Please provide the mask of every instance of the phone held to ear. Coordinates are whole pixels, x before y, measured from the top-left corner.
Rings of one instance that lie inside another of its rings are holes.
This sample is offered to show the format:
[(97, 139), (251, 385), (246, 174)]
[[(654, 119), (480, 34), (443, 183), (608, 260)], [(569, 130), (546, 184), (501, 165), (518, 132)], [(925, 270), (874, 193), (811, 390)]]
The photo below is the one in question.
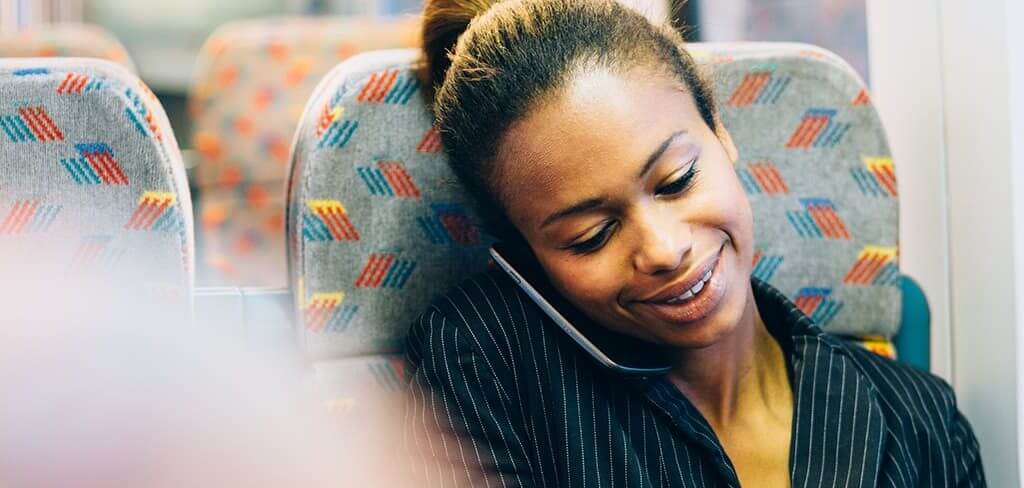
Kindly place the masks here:
[(610, 330), (595, 323), (570, 303), (556, 291), (539, 265), (537, 260), (528, 247), (498, 243), (490, 248), (490, 253), (496, 263), (549, 317), (557, 325), (587, 353), (606, 369), (616, 373), (635, 376), (653, 376), (665, 374), (672, 368), (668, 348)]

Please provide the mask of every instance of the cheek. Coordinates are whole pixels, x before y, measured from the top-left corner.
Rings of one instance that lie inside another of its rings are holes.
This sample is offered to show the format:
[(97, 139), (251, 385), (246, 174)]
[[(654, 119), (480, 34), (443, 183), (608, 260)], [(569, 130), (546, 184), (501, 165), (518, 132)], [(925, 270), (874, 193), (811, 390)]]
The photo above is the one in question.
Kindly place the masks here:
[(541, 263), (555, 288), (574, 305), (581, 310), (606, 309), (615, 306), (621, 285), (623, 281), (616, 264), (606, 259), (599, 259), (595, 256), (589, 259), (550, 259), (540, 258)]
[(707, 169), (706, 178), (701, 182), (704, 197), (702, 201), (707, 223), (727, 233), (742, 257), (753, 257), (753, 218), (749, 200), (740, 183), (732, 164), (726, 160), (720, 162), (716, 162), (713, 167)]

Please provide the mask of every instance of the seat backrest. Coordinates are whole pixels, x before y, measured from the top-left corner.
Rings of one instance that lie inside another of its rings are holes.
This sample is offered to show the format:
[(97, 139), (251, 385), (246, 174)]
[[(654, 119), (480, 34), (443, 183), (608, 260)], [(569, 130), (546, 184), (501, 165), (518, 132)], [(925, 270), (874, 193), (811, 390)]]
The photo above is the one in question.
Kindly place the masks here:
[[(487, 245), (448, 166), (413, 70), (419, 54), (411, 49), (363, 54), (346, 62), (327, 75), (310, 100), (298, 132), (292, 163), (288, 205), (289, 264), (303, 346), (312, 359), (399, 352), (408, 326), (429, 303), (469, 275), (487, 268)], [(898, 327), (900, 312), (897, 203), (893, 166), (883, 128), (861, 80), (844, 61), (825, 51), (805, 44), (692, 44), (689, 48), (711, 76), (723, 119), (741, 152), (735, 168), (753, 206), (757, 250), (753, 275), (776, 286), (825, 329), (840, 334), (891, 336)]]
[(191, 296), (193, 259), (192, 213), (190, 196), (181, 156), (167, 117), (153, 93), (125, 68), (110, 61), (74, 58), (0, 59), (0, 254), (15, 261), (32, 254), (45, 256), (33, 270), (64, 278), (81, 275), (114, 276), (131, 281), (130, 286), (150, 285), (187, 298)]
[(206, 42), (199, 55), (189, 104), (194, 124), (193, 143), (198, 155), (197, 183), (201, 190), (198, 196), (201, 217), (202, 283), (206, 285), (280, 286), (286, 285), (284, 233), (284, 186), (291, 142), (305, 103), (319, 79), (342, 60), (364, 50), (415, 46), (417, 24), (413, 18), (379, 19), (335, 17), (299, 17), (238, 21), (221, 26)]
[(120, 64), (134, 72), (135, 66), (123, 44), (111, 33), (97, 25), (74, 23), (61, 23), (57, 24), (41, 24), (18, 31), (0, 35), (0, 57), (77, 57), (105, 59)]

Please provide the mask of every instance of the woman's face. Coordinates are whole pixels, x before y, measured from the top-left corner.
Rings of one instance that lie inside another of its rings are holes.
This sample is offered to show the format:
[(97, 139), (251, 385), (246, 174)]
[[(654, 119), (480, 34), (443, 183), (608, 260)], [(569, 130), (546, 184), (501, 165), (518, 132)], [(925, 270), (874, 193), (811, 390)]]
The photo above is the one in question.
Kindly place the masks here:
[(734, 329), (747, 309), (753, 245), (751, 209), (733, 169), (737, 151), (723, 128), (717, 136), (702, 119), (691, 96), (669, 77), (640, 71), (625, 75), (594, 71), (580, 74), (563, 89), (510, 128), (500, 144), (497, 176), (499, 196), (512, 222), (523, 234), (556, 288), (578, 308), (607, 328), (652, 341), (690, 349), (712, 345)]

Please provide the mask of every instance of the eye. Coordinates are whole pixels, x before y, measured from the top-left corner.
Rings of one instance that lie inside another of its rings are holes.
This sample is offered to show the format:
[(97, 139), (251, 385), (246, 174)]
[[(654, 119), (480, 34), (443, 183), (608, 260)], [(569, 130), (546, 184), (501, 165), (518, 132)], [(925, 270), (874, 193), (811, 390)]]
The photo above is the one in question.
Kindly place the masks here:
[(677, 195), (689, 188), (698, 171), (696, 166), (696, 158), (687, 165), (687, 168), (683, 174), (672, 180), (668, 183), (658, 187), (655, 191), (656, 195), (667, 196)]
[(606, 243), (618, 225), (612, 222), (602, 227), (595, 235), (582, 242), (570, 245), (567, 249), (571, 250), (574, 253), (582, 255), (591, 253), (601, 248)]

